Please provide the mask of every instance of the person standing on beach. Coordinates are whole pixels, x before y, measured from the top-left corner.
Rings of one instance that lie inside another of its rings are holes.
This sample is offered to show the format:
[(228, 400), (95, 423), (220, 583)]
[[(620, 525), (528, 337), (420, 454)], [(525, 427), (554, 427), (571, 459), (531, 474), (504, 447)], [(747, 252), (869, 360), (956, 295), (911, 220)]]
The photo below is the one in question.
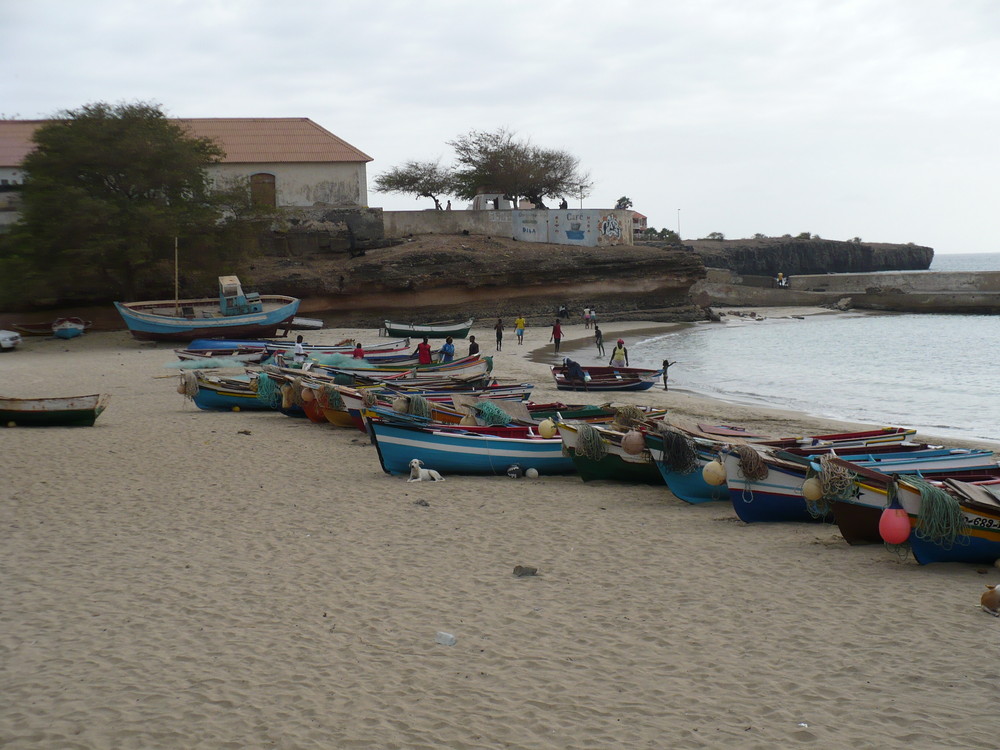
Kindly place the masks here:
[(365, 356), (362, 345), (359, 341), (353, 350), (352, 355), (354, 359), (364, 359)]
[(501, 352), (502, 348), (502, 344), (504, 328), (504, 325), (501, 318), (498, 318), (497, 322), (494, 327), (496, 334), (496, 350)]
[(526, 329), (526, 321), (522, 314), (514, 322), (516, 337), (517, 335), (518, 345), (522, 345), (523, 343), (524, 330)]
[(479, 354), (480, 350), (480, 346), (476, 340), (474, 335), (469, 335), (469, 352), (468, 356), (472, 357)]
[(295, 363), (302, 364), (305, 360), (305, 354), (302, 335), (298, 335), (294, 347), (293, 359)]
[(421, 343), (418, 344), (414, 353), (417, 355), (419, 364), (432, 364), (432, 349), (428, 342), (428, 338), (424, 337)]
[(552, 329), (552, 333), (550, 337), (550, 342), (554, 342), (554, 350), (557, 354), (560, 349), (560, 344), (562, 336), (562, 331), (559, 319), (557, 318)]
[(662, 362), (662, 375), (663, 387), (665, 391), (668, 390), (668, 370), (671, 365), (676, 364), (676, 362), (669, 362), (666, 358)]
[(446, 363), (454, 361), (455, 347), (452, 336), (448, 336), (445, 342), (440, 349), (440, 363)]
[(607, 355), (606, 354), (603, 342), (603, 333), (599, 327), (595, 322), (594, 327), (594, 334), (598, 355), (602, 357)]
[(627, 347), (626, 349), (624, 339), (618, 339), (617, 344), (613, 351), (609, 365), (615, 367), (628, 367), (629, 365)]
[(591, 311), (589, 307), (585, 307), (583, 310), (583, 317), (585, 325), (585, 330), (589, 330), (591, 326)]

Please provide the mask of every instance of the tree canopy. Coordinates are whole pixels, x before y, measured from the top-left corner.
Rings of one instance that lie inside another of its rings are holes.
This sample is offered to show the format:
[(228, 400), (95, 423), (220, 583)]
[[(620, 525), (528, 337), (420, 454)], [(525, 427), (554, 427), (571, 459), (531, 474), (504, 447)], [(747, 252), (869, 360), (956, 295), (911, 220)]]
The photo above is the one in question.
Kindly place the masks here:
[(167, 118), (157, 105), (142, 102), (114, 104), (96, 103), (63, 113), (34, 131), (35, 149), (23, 161), (22, 215), (4, 242), (6, 268), (15, 268), (52, 297), (69, 298), (79, 286), (99, 287), (129, 299), (172, 278), (174, 238), (179, 236), (193, 264), (225, 253), (220, 208), (213, 196), (205, 169), (224, 155), (218, 145), (207, 139), (190, 137), (181, 127)]
[(622, 210), (630, 209), (633, 207), (633, 203), (631, 199), (626, 196), (622, 196), (616, 201), (615, 209)]
[(374, 179), (374, 187), (378, 192), (412, 194), (418, 197), (432, 198), (437, 210), (443, 209), (439, 198), (453, 193), (453, 176), (450, 169), (442, 167), (439, 161), (409, 161), (400, 167), (396, 167)]
[(436, 207), (440, 209), (440, 197), (451, 195), (464, 199), (471, 199), (482, 193), (500, 194), (516, 204), (521, 197), (544, 209), (544, 200), (568, 196), (583, 197), (589, 194), (592, 184), (588, 175), (580, 172), (578, 159), (566, 151), (542, 148), (517, 138), (513, 132), (503, 128), (493, 132), (471, 131), (447, 143), (455, 150), (455, 167), (441, 166), (439, 162), (409, 162), (377, 177), (374, 183), (376, 191), (404, 193), (433, 199)]

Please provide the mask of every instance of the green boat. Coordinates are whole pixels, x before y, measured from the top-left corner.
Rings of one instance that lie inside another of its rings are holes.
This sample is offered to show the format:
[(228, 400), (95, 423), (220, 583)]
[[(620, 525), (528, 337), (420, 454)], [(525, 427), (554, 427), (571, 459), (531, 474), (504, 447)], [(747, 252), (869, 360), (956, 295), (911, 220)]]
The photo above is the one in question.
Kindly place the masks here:
[[(636, 455), (628, 454), (622, 447), (620, 441), (624, 434), (590, 425), (557, 422), (556, 426), (563, 441), (564, 452), (569, 454), (583, 481), (608, 480), (663, 486), (665, 483), (662, 476), (646, 450)], [(579, 449), (579, 432), (581, 428), (597, 429), (601, 436), (601, 448), (599, 457), (584, 455), (585, 451)]]
[(108, 394), (96, 394), (79, 396), (47, 398), (16, 398), (0, 396), (0, 425), (9, 427), (20, 426), (92, 426), (98, 417), (106, 408), (109, 398)]

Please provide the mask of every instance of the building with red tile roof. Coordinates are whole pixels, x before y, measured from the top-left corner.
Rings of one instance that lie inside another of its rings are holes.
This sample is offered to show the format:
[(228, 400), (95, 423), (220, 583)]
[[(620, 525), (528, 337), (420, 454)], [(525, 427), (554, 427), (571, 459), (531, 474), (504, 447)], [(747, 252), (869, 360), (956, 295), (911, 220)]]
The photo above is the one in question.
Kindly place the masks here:
[[(313, 206), (366, 207), (368, 198), (366, 166), (371, 157), (307, 118), (191, 118), (173, 120), (193, 136), (210, 138), (220, 145), (225, 154), (221, 162), (208, 168), (209, 175), (218, 185), (236, 179), (249, 179), (255, 201), (282, 207), (309, 207)], [(24, 158), (34, 147), (32, 135), (46, 120), (0, 120), (0, 191), (19, 184), (25, 179), (20, 167)], [(0, 211), (0, 223), (8, 223), (14, 219), (3, 215)]]

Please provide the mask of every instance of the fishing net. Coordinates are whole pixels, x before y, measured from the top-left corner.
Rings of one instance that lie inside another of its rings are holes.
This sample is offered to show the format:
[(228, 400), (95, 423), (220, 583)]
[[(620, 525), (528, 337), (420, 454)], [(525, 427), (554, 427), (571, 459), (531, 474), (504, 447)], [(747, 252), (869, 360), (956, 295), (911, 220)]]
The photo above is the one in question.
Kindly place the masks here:
[(344, 373), (338, 373), (334, 375), (334, 383), (338, 385), (343, 385), (350, 386), (354, 385), (355, 381), (354, 377), (348, 374)]
[(425, 397), (418, 395), (411, 395), (406, 397), (407, 401), (407, 413), (410, 415), (429, 419), (431, 416), (431, 404)]
[(178, 388), (178, 392), (185, 396), (186, 399), (192, 400), (197, 394), (199, 390), (197, 374), (191, 371), (182, 371), (180, 374), (180, 383)]
[(691, 438), (663, 423), (658, 426), (663, 443), (663, 452), (661, 463), (672, 471), (685, 475), (693, 473), (698, 467), (698, 457), (694, 442)]
[(477, 411), (481, 420), (488, 426), (506, 425), (511, 422), (511, 417), (497, 404), (491, 401), (482, 401), (474, 405)]
[(359, 369), (371, 369), (375, 366), (363, 359), (356, 359), (350, 355), (335, 352), (331, 353), (318, 353), (310, 354), (310, 358), (320, 364), (328, 367), (350, 369), (354, 370)]
[(919, 520), (914, 529), (914, 534), (917, 538), (934, 543), (947, 550), (956, 545), (968, 545), (970, 541), (968, 536), (963, 533), (966, 522), (961, 510), (961, 506), (957, 499), (942, 489), (917, 476), (901, 476), (901, 480), (920, 490), (921, 500)]
[(280, 388), (273, 378), (264, 373), (260, 373), (256, 379), (256, 398), (272, 409), (277, 409), (281, 406), (282, 398)]
[(304, 405), (304, 401), (302, 397), (302, 392), (303, 388), (302, 383), (302, 378), (297, 377), (292, 380), (289, 396), (292, 404), (300, 407)]
[(638, 407), (634, 405), (624, 405), (615, 409), (613, 423), (623, 431), (636, 426), (645, 422), (645, 413)]
[(576, 453), (588, 459), (595, 461), (599, 461), (607, 455), (607, 450), (604, 442), (598, 430), (588, 423), (580, 423), (577, 428)]
[(319, 403), (323, 408), (335, 410), (344, 410), (345, 406), (341, 395), (340, 390), (330, 385), (323, 385), (318, 392)]
[(367, 407), (371, 407), (377, 405), (378, 401), (378, 396), (374, 391), (370, 390), (364, 390), (362, 396), (363, 404)]
[(833, 502), (850, 500), (855, 493), (857, 474), (844, 466), (834, 463), (834, 454), (824, 454), (819, 459), (820, 469), (817, 476), (810, 467), (806, 477), (816, 476), (822, 487), (822, 495), (816, 500), (805, 499), (805, 505), (808, 512), (815, 518), (823, 518), (833, 511)]
[(193, 369), (237, 368), (244, 368), (246, 363), (232, 358), (218, 357), (190, 360), (179, 360), (165, 364), (163, 367), (188, 370)]

